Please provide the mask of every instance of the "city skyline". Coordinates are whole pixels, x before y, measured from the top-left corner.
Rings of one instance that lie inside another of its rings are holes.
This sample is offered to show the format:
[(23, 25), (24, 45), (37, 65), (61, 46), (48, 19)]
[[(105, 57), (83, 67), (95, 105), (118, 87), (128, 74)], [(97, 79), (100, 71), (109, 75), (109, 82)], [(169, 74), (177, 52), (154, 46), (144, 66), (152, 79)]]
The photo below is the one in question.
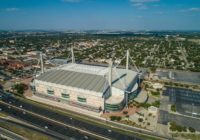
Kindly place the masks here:
[(14, 0), (10, 1), (4, 0), (0, 0), (0, 19), (1, 17), (0, 28), (2, 30), (27, 30), (31, 29), (36, 30), (101, 30), (200, 30), (200, 1), (194, 0), (189, 1), (187, 0), (177, 1), (179, 0), (108, 0), (110, 1), (102, 0), (45, 0), (41, 1), (37, 0)]

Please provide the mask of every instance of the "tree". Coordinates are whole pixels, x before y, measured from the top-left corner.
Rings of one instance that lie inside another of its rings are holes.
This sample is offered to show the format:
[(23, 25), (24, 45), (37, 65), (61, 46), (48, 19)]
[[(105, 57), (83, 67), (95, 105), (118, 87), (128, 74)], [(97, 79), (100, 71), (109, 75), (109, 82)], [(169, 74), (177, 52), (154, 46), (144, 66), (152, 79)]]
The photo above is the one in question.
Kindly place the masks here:
[(171, 105), (171, 111), (176, 112), (176, 106), (175, 105)]
[(143, 119), (142, 118), (138, 118), (139, 123), (140, 122), (143, 122)]
[(152, 73), (155, 73), (156, 71), (156, 67), (151, 67), (150, 69)]
[(191, 133), (195, 133), (196, 131), (194, 128), (190, 127), (188, 128)]
[(119, 116), (110, 116), (111, 121), (120, 121), (121, 119), (121, 117)]
[(27, 87), (25, 84), (20, 84), (22, 83), (14, 85), (13, 89), (17, 92), (17, 94), (23, 95), (25, 89), (26, 91)]
[(123, 114), (127, 115), (128, 113), (128, 111), (123, 111)]

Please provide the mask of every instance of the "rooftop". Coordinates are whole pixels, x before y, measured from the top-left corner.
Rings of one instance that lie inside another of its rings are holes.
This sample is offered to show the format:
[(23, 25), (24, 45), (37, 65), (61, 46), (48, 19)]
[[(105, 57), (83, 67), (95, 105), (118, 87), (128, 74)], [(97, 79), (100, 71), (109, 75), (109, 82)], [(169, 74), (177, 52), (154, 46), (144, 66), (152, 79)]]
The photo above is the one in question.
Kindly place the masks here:
[[(108, 67), (96, 66), (87, 65), (81, 64), (67, 64), (62, 66), (61, 66), (48, 71), (42, 74), (35, 79), (37, 80), (62, 85), (71, 87), (75, 87), (81, 89), (92, 91), (100, 93), (104, 93), (105, 91), (108, 87)], [(121, 69), (113, 68), (112, 79), (112, 83), (114, 88), (115, 87), (121, 90), (126, 90), (132, 80), (134, 80), (138, 73), (130, 70), (126, 71), (125, 69)]]
[(71, 63), (58, 67), (58, 69), (66, 70), (71, 71), (84, 73), (89, 74), (101, 75), (102, 76), (106, 74), (107, 72), (108, 74), (108, 67), (97, 66), (91, 65), (78, 64), (72, 63)]

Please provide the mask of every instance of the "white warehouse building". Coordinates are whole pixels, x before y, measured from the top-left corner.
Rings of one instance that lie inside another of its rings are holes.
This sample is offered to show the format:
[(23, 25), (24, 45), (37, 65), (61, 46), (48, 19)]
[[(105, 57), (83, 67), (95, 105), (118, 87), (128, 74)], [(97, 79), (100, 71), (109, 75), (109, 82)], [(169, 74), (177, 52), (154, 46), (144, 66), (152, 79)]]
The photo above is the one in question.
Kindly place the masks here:
[(104, 111), (116, 111), (120, 110), (126, 106), (129, 100), (137, 96), (138, 90), (138, 72), (133, 71), (128, 69), (129, 68), (123, 69), (117, 68), (112, 66), (112, 62), (111, 61), (109, 67), (97, 66), (92, 65), (78, 64), (74, 63), (72, 58), (72, 63), (66, 64), (52, 69), (45, 72), (42, 69), (42, 73), (34, 79), (32, 84), (33, 90), (35, 95), (66, 104), (90, 110), (97, 112)]

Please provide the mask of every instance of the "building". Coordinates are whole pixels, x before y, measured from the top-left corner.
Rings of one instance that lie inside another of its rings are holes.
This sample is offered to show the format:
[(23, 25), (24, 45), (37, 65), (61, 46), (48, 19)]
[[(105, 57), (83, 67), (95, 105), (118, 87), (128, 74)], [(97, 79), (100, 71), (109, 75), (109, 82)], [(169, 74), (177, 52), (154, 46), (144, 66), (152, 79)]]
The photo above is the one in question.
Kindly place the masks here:
[(40, 52), (38, 51), (30, 51), (26, 53), (28, 54), (26, 55), (35, 56), (40, 54)]
[(128, 67), (125, 69), (120, 69), (112, 66), (112, 61), (110, 61), (109, 67), (97, 66), (92, 65), (78, 64), (74, 63), (74, 58), (72, 58), (72, 63), (66, 64), (52, 69), (42, 73), (34, 79), (32, 85), (35, 95), (59, 102), (65, 103), (71, 105), (90, 110), (98, 112), (103, 111), (116, 111), (120, 110), (126, 106), (129, 100), (133, 99), (137, 95), (138, 87), (138, 73), (134, 71), (128, 69)]
[(68, 63), (68, 60), (66, 59), (50, 59), (52, 60), (48, 60), (47, 59), (46, 64), (52, 64), (54, 66), (58, 66), (63, 65)]

